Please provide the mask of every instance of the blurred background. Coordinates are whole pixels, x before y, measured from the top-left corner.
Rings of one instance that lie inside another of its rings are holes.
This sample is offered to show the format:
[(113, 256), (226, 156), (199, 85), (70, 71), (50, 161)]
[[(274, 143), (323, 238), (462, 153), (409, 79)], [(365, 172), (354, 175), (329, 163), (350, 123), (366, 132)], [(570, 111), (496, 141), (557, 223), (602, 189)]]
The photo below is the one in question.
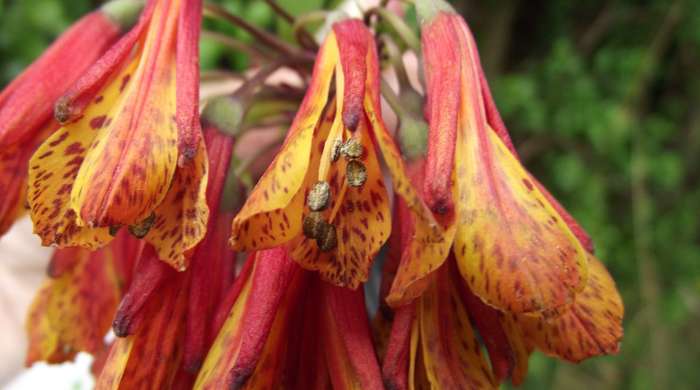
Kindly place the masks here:
[[(626, 305), (625, 334), (619, 356), (594, 359), (578, 366), (534, 355), (525, 388), (608, 389), (691, 389), (700, 386), (700, 174), (700, 8), (700, 0), (549, 1), (545, 0), (452, 1), (474, 30), (485, 67), (499, 107), (527, 167), (560, 199), (595, 239), (597, 252), (616, 280)], [(36, 57), (63, 29), (101, 2), (84, 0), (0, 0), (0, 87), (4, 85)], [(223, 0), (218, 2), (245, 19), (291, 38), (291, 32), (262, 1)], [(204, 38), (201, 65), (206, 69), (221, 67), (241, 71), (248, 59)], [(337, 6), (337, 1), (311, 0), (278, 0), (281, 5), (296, 15), (316, 9)], [(10, 309), (13, 291), (3, 282), (2, 316), (19, 315)], [(214, 24), (208, 27), (229, 33), (243, 40), (250, 38), (242, 32)], [(0, 366), (15, 358), (3, 344)], [(415, 17), (409, 13), (406, 21), (415, 27)], [(4, 251), (0, 263), (11, 264)], [(0, 243), (5, 245), (15, 236), (5, 236)]]

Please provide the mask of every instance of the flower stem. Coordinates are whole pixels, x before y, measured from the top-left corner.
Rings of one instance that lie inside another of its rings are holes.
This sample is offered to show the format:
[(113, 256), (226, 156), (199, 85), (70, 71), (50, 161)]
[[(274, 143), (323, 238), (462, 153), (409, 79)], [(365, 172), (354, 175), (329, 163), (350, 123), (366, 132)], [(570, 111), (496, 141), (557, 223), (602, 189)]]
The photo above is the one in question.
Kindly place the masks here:
[(205, 15), (224, 20), (232, 24), (241, 28), (263, 44), (285, 56), (287, 58), (304, 58), (313, 57), (279, 39), (275, 36), (253, 25), (237, 15), (231, 13), (224, 8), (218, 5), (210, 3), (205, 3), (204, 8)]

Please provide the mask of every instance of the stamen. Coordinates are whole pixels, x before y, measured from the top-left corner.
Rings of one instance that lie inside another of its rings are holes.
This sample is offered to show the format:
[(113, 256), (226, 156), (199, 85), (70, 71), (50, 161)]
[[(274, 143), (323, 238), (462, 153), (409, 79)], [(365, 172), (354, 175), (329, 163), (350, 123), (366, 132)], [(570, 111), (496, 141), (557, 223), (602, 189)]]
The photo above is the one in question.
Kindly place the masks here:
[(307, 238), (314, 239), (319, 237), (324, 224), (326, 224), (321, 213), (316, 211), (313, 211), (304, 217), (303, 222), (303, 233)]
[(131, 234), (137, 238), (141, 239), (141, 238), (145, 237), (155, 222), (155, 214), (153, 213), (141, 222), (137, 224), (128, 226), (128, 229)]
[(325, 252), (334, 249), (337, 245), (337, 240), (336, 229), (334, 225), (327, 223), (323, 222), (322, 228), (316, 240), (318, 246), (320, 250)]
[(113, 225), (109, 227), (109, 234), (112, 236), (116, 236), (122, 226), (120, 225)]
[(333, 162), (337, 161), (340, 156), (343, 145), (343, 142), (341, 138), (337, 138), (334, 142), (331, 153), (331, 161)]
[(350, 186), (355, 187), (360, 187), (366, 182), (367, 178), (367, 171), (365, 166), (360, 161), (356, 160), (352, 160), (347, 163), (346, 172), (347, 182)]
[(327, 182), (323, 181), (318, 181), (311, 190), (308, 195), (307, 203), (309, 208), (313, 211), (321, 211), (326, 209), (329, 203), (330, 197), (330, 186)]
[(364, 153), (364, 148), (362, 144), (355, 139), (349, 139), (342, 147), (341, 153), (348, 159), (351, 160), (360, 158)]

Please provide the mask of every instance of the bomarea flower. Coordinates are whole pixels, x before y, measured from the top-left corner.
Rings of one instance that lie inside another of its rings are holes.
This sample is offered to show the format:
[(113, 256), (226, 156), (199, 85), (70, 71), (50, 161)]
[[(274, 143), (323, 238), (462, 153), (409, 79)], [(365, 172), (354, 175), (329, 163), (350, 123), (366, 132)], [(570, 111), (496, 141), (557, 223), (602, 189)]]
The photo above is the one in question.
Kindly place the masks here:
[(0, 201), (0, 235), (7, 231), (14, 221), (24, 210), (24, 205), (28, 161), (40, 143), (59, 127), (52, 119), (53, 104), (118, 38), (122, 29), (130, 26), (133, 16), (128, 11), (139, 10), (139, 5), (132, 2), (125, 6), (125, 0), (115, 0), (83, 17), (66, 31), (33, 63), (0, 92), (0, 188), (4, 189)]
[(105, 352), (104, 338), (111, 324), (113, 315), (123, 291), (122, 286), (128, 286), (130, 282), (130, 261), (138, 252), (137, 242), (126, 234), (120, 233), (110, 245), (93, 252), (80, 248), (56, 249), (49, 264), (48, 278), (35, 297), (28, 313), (26, 326), (29, 342), (26, 360), (27, 366), (41, 360), (50, 363), (59, 363), (72, 360), (78, 352), (83, 351), (98, 356)]
[(362, 289), (353, 290), (335, 286), (320, 279), (318, 274), (302, 269), (291, 259), (287, 247), (278, 247), (253, 253), (249, 258), (228, 297), (231, 309), (217, 320), (224, 323), (209, 352), (195, 384), (194, 389), (243, 389), (282, 388), (305, 389), (335, 388), (340, 389), (383, 389), (379, 367), (371, 338)]
[(501, 310), (517, 313), (538, 312), (557, 309), (573, 302), (575, 296), (586, 287), (591, 247), (591, 240), (574, 220), (521, 164), (493, 101), (480, 65), (475, 42), (464, 20), (451, 11), (439, 11), (426, 20), (422, 28), (422, 35), (427, 87), (427, 115), (429, 130), (423, 189), (425, 200), (443, 227), (445, 240), (431, 243), (417, 223), (415, 239), (408, 244), (388, 298), (393, 305), (403, 304), (418, 296), (429, 283), (430, 274), (440, 267), (451, 251), (455, 254), (459, 270), (471, 290), (489, 305)]
[(125, 389), (142, 388), (190, 388), (219, 327), (213, 326), (218, 304), (233, 282), (235, 271), (235, 253), (228, 248), (227, 228), (233, 219), (233, 212), (229, 204), (222, 204), (222, 193), (228, 173), (234, 140), (213, 128), (206, 128), (204, 136), (210, 155), (210, 184), (207, 190), (207, 203), (215, 218), (210, 218), (206, 236), (189, 255), (192, 267), (183, 272), (177, 272), (162, 262), (151, 245), (147, 243), (133, 270), (132, 282), (121, 300), (114, 317), (113, 330), (118, 337), (106, 354), (104, 366), (97, 371), (97, 388)]
[[(495, 388), (508, 378), (515, 385), (521, 384), (526, 377), (529, 357), (535, 348), (546, 354), (576, 363), (590, 357), (617, 352), (622, 334), (623, 304), (614, 282), (600, 261), (588, 254), (589, 274), (586, 286), (569, 305), (544, 313), (515, 313), (499, 310), (486, 304), (471, 291), (466, 280), (460, 275), (455, 254), (450, 254), (448, 258), (429, 278), (422, 294), (412, 302), (393, 311), (386, 306), (379, 311), (374, 321), (383, 345), (382, 373), (385, 384), (393, 389), (438, 388)], [(383, 271), (383, 295), (388, 291), (395, 273), (403, 265), (402, 252), (414, 238), (415, 220), (405, 203), (397, 198), (395, 209), (396, 228), (390, 240), (389, 256)], [(415, 185), (423, 185), (423, 161), (418, 161)]]
[(204, 195), (207, 181), (207, 159), (198, 118), (198, 39), (201, 8), (201, 1), (167, 0), (151, 0), (146, 5), (136, 26), (111, 47), (56, 103), (55, 116), (63, 125), (40, 146), (29, 162), (28, 201), (35, 231), (46, 245), (98, 248), (111, 241), (114, 232), (123, 226), (155, 247), (160, 258), (178, 269), (187, 267), (184, 252), (191, 248), (204, 236), (208, 212)]
[[(183, 272), (177, 272), (161, 261), (151, 245), (137, 239), (124, 230), (108, 246), (93, 252), (80, 248), (57, 249), (49, 269), (50, 279), (35, 299), (27, 323), (30, 342), (27, 363), (44, 360), (54, 363), (71, 360), (77, 351), (87, 351), (95, 356), (94, 370), (98, 388), (153, 388), (190, 387), (217, 330), (212, 326), (218, 303), (233, 281), (236, 254), (228, 249), (228, 230), (234, 214), (229, 204), (222, 204), (222, 191), (229, 167), (234, 140), (210, 127), (205, 132), (206, 144), (210, 151), (210, 185), (207, 191), (208, 206), (217, 217), (210, 219), (206, 237), (190, 254), (192, 267)], [(110, 346), (105, 345), (104, 338), (111, 325), (118, 338)]]
[[(379, 96), (379, 69), (376, 49), (372, 35), (359, 20), (346, 20), (333, 25), (318, 54), (309, 88), (281, 149), (251, 193), (244, 206), (233, 222), (231, 243), (236, 250), (253, 251), (286, 244), (293, 259), (306, 269), (319, 271), (323, 279), (337, 285), (355, 288), (367, 278), (372, 258), (389, 236), (391, 224), (388, 197), (377, 157), (376, 146), (380, 148), (394, 180), (397, 192), (409, 199), (411, 206), (421, 203), (414, 190), (407, 183), (400, 155), (381, 119)], [(429, 210), (423, 206), (423, 215), (429, 215)]]

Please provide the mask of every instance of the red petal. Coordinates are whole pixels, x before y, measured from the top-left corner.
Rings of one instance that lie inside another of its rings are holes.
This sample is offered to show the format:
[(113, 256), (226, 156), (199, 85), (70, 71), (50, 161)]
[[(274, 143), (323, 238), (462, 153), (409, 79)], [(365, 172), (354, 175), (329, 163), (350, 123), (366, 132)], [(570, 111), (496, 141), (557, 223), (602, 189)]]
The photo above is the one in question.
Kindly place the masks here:
[[(64, 123), (77, 119), (88, 105), (92, 102), (102, 87), (130, 56), (134, 47), (148, 26), (157, 1), (148, 1), (137, 24), (108, 50), (101, 58), (85, 71), (81, 72), (82, 76), (74, 83), (69, 83), (70, 88), (57, 100), (54, 115), (59, 122)], [(70, 55), (74, 57), (81, 57), (74, 55)]]
[(113, 324), (114, 331), (117, 336), (122, 337), (132, 334), (137, 331), (144, 318), (143, 307), (156, 290), (161, 286), (166, 278), (174, 272), (164, 262), (160, 261), (152, 246), (147, 245), (144, 250), (138, 263), (134, 277), (128, 291), (124, 296), (118, 307)]
[(379, 366), (372, 342), (365, 305), (363, 289), (352, 290), (323, 283), (322, 291), (326, 313), (324, 334), (328, 337), (327, 341), (326, 352), (331, 379), (334, 388), (383, 389)]
[(386, 385), (389, 389), (408, 389), (409, 363), (411, 357), (411, 335), (414, 322), (416, 309), (415, 304), (411, 303), (396, 310), (392, 326), (386, 354), (383, 361), (382, 372), (383, 378)]
[(201, 134), (199, 115), (199, 40), (202, 10), (202, 0), (189, 0), (183, 2), (179, 17), (176, 60), (177, 107), (176, 120), (179, 132), (178, 142), (180, 156), (186, 160), (192, 159), (196, 152)]
[(213, 340), (214, 335), (210, 333), (216, 303), (220, 301), (225, 287), (221, 272), (225, 262), (235, 262), (235, 253), (229, 250), (227, 229), (233, 218), (233, 213), (219, 213), (219, 205), (222, 191), (228, 173), (233, 145), (233, 139), (213, 128), (208, 128), (205, 133), (205, 137), (209, 159), (209, 184), (207, 190), (207, 204), (213, 217), (209, 219), (205, 238), (196, 248), (191, 259), (191, 285), (189, 295), (188, 311), (184, 347), (184, 367), (191, 372), (196, 372), (201, 364), (208, 346)]
[(119, 34), (119, 27), (102, 12), (95, 11), (82, 18), (63, 34), (47, 49), (45, 53), (21, 74), (0, 94), (0, 145), (6, 147), (15, 143), (25, 141), (41, 129), (51, 117), (54, 102), (102, 55), (117, 38)]
[(196, 388), (241, 388), (258, 368), (265, 369), (258, 364), (263, 355), (263, 351), (280, 308), (296, 273), (301, 270), (288, 256), (284, 248), (278, 247), (271, 249), (257, 252), (256, 257), (248, 262), (254, 263), (250, 274), (243, 282), (243, 286), (209, 353), (198, 378)]
[(342, 113), (344, 126), (353, 132), (357, 127), (363, 114), (363, 102), (365, 95), (365, 85), (367, 77), (367, 55), (370, 42), (373, 42), (373, 37), (362, 22), (356, 19), (349, 19), (332, 25), (335, 34), (339, 51), (341, 64), (343, 69), (344, 83), (343, 104)]
[(444, 215), (449, 214), (455, 209), (452, 194), (452, 179), (457, 131), (458, 104), (460, 99), (460, 73), (467, 71), (460, 68), (460, 63), (458, 43), (455, 38), (456, 32), (448, 17), (441, 13), (434, 21), (422, 28), (422, 44), (425, 63), (428, 103), (428, 115), (429, 127), (426, 163), (425, 200), (434, 213)]

